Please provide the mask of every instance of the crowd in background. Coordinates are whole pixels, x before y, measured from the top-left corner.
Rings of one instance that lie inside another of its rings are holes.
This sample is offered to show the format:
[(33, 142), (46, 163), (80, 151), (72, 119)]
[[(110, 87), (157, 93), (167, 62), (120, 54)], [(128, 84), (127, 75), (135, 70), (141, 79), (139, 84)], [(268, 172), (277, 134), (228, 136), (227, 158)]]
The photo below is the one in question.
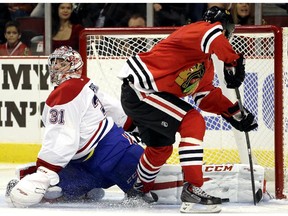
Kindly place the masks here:
[[(52, 3), (52, 50), (61, 45), (68, 45), (78, 50), (79, 33), (85, 28), (118, 27), (143, 27), (147, 26), (146, 21), (146, 3), (56, 3)], [(29, 50), (31, 41), (25, 42), (23, 36), (21, 36), (23, 30), (16, 21), (23, 17), (39, 17), (44, 19), (44, 11), (45, 3), (0, 3), (0, 55), (32, 55)], [(194, 22), (200, 21), (204, 12), (211, 3), (153, 3), (154, 17), (153, 26), (157, 27), (170, 26), (182, 26)], [(241, 25), (254, 25), (254, 3), (233, 3), (230, 10), (234, 18), (235, 23)], [(274, 4), (288, 12), (287, 4)], [(29, 40), (34, 40), (43, 41), (44, 34), (34, 38), (29, 38)], [(21, 50), (16, 51), (21, 44)], [(264, 20), (262, 24), (266, 24)], [(17, 39), (11, 39), (12, 37)]]

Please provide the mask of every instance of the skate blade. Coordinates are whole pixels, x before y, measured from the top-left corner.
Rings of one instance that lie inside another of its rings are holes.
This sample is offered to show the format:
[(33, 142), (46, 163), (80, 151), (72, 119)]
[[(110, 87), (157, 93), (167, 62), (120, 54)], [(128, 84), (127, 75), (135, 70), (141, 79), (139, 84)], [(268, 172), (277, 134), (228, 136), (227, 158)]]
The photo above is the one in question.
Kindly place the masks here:
[(183, 202), (181, 206), (180, 211), (182, 213), (197, 213), (195, 214), (202, 213), (217, 213), (221, 212), (221, 207), (218, 205), (206, 205), (194, 203)]

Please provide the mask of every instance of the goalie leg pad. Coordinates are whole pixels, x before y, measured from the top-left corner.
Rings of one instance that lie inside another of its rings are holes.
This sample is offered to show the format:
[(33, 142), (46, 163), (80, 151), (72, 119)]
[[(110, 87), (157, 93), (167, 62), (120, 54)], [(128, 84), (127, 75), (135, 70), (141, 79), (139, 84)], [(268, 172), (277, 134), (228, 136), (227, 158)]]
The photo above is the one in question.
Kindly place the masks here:
[(196, 213), (194, 214), (203, 213), (217, 213), (221, 212), (222, 209), (221, 208), (219, 205), (206, 205), (194, 203), (187, 202), (183, 202), (180, 208), (180, 212), (183, 213)]

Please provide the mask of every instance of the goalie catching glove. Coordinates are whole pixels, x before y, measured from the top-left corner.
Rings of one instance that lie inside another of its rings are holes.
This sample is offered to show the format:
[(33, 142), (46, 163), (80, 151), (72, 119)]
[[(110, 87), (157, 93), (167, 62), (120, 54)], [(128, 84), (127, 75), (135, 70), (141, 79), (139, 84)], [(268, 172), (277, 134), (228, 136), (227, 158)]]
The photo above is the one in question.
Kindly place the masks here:
[(244, 111), (244, 115), (243, 116), (241, 112), (237, 101), (232, 107), (228, 108), (227, 112), (222, 113), (221, 116), (227, 121), (236, 129), (240, 131), (248, 132), (258, 127), (258, 125), (255, 120), (255, 116), (245, 108), (243, 106)]
[(226, 84), (227, 88), (237, 88), (241, 85), (244, 80), (245, 76), (245, 60), (242, 54), (239, 54), (240, 57), (236, 60), (233, 62), (229, 64), (224, 63), (224, 77)]
[(44, 167), (40, 166), (35, 173), (27, 175), (19, 181), (15, 187), (12, 190), (10, 194), (10, 198), (12, 203), (15, 207), (26, 207), (34, 205), (39, 203), (42, 199), (47, 190), (50, 185), (52, 186), (58, 184), (59, 180), (59, 177), (57, 173), (48, 169)]

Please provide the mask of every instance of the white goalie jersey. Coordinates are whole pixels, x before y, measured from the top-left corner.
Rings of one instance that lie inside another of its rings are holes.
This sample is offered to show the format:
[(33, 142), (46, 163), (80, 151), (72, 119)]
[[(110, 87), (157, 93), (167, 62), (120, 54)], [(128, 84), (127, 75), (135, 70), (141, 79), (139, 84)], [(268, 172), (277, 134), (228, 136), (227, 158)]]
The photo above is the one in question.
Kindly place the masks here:
[(118, 126), (123, 126), (127, 117), (121, 107), (120, 102), (114, 101), (109, 97), (103, 93), (98, 92), (98, 87), (88, 78), (82, 77), (79, 79), (69, 79), (53, 90), (46, 101), (42, 116), (42, 119), (45, 126), (45, 131), (42, 144), (42, 147), (38, 155), (38, 161), (40, 160), (56, 167), (65, 167), (69, 161), (81, 158), (85, 156), (95, 148), (100, 140), (107, 134), (114, 124), (114, 119)]

